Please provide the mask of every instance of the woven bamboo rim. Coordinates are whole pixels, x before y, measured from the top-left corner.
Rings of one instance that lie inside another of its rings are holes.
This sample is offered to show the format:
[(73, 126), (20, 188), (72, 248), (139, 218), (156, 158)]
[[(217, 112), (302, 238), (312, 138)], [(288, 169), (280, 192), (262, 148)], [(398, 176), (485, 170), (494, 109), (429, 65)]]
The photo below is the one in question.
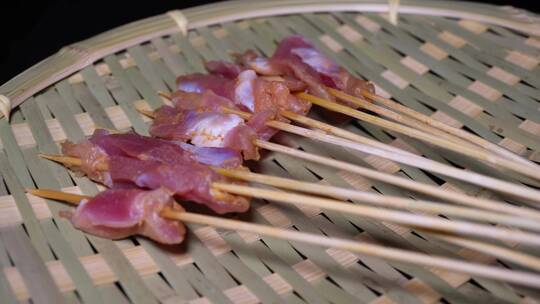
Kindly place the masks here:
[[(230, 21), (267, 16), (313, 12), (338, 12), (342, 11), (359, 12), (388, 12), (392, 6), (383, 0), (375, 1), (334, 1), (330, 3), (323, 1), (304, 0), (296, 1), (287, 0), (273, 1), (247, 1), (239, 0), (225, 2), (209, 6), (202, 6), (160, 15), (137, 21), (63, 48), (56, 54), (35, 65), (4, 84), (0, 88), (0, 109), (3, 115), (37, 92), (110, 54), (151, 39), (180, 31), (185, 31), (172, 16), (179, 13), (187, 20), (187, 30)], [(479, 4), (462, 9), (453, 1), (424, 1), (413, 0), (402, 2), (399, 7), (399, 13), (461, 18), (498, 25), (540, 37), (540, 25), (538, 17), (524, 11), (508, 7), (503, 8)]]

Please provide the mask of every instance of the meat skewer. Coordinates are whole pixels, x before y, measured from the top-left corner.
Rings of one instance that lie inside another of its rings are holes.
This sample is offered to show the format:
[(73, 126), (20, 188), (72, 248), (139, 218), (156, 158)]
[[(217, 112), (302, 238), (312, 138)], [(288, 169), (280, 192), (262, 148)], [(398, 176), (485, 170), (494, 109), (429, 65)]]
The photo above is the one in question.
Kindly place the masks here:
[[(244, 170), (219, 168), (211, 168), (218, 173), (231, 178), (273, 186), (294, 191), (313, 194), (321, 196), (332, 197), (344, 200), (349, 199), (356, 200), (365, 203), (413, 211), (418, 211), (436, 215), (441, 214), (490, 223), (495, 223), (504, 224), (535, 231), (540, 231), (540, 227), (538, 223), (540, 216), (535, 220), (482, 210), (449, 205), (431, 201), (425, 201), (409, 199), (395, 196), (384, 196), (362, 191), (343, 188), (315, 183), (305, 182), (292, 179), (272, 176), (254, 173)], [(62, 164), (70, 167), (82, 165), (82, 161), (77, 158), (66, 156), (44, 155), (39, 156)], [(102, 166), (97, 169), (105, 171), (109, 168)]]
[[(442, 164), (432, 160), (409, 153), (403, 153), (397, 154), (392, 150), (388, 150), (370, 146), (364, 144), (351, 141), (330, 135), (288, 124), (280, 121), (272, 120), (267, 120), (264, 125), (280, 130), (317, 140), (337, 145), (382, 157), (405, 164), (410, 165), (465, 181), (499, 192), (508, 194), (528, 200), (540, 202), (540, 192), (531, 188), (508, 182), (496, 179), (488, 176)], [(169, 131), (168, 138), (181, 138), (186, 127), (175, 128), (175, 123), (167, 125)], [(237, 115), (246, 119), (250, 119), (252, 115), (248, 113), (233, 109), (225, 108), (221, 108), (225, 113)], [(144, 114), (150, 117), (156, 117), (154, 112), (139, 110)], [(187, 122), (180, 120), (176, 120), (176, 123), (183, 125)], [(301, 116), (293, 113), (293, 117)], [(155, 123), (151, 128), (152, 136), (152, 130), (155, 126)], [(160, 125), (159, 119), (156, 124)], [(205, 128), (212, 128), (212, 126), (208, 126)], [(255, 140), (252, 136), (251, 140)]]
[[(211, 75), (194, 74), (178, 78), (179, 90), (188, 91), (179, 94), (197, 94), (217, 91), (220, 97), (227, 100), (232, 104), (257, 112), (256, 108), (269, 108), (268, 100), (257, 95), (256, 89), (269, 93), (277, 105), (276, 107), (282, 114), (291, 98), (287, 91), (272, 89), (260, 89), (263, 84), (268, 85), (267, 81), (255, 82), (259, 80), (252, 70), (243, 70), (233, 64), (216, 62), (210, 67)], [(320, 76), (318, 83), (331, 82), (336, 87), (348, 88), (353, 93), (370, 90), (369, 86), (362, 88), (361, 80), (355, 80), (345, 71), (315, 49), (306, 41), (297, 37), (289, 39), (297, 46), (292, 49), (281, 43), (276, 52), (276, 57), (285, 56), (290, 62), (284, 63), (284, 59), (272, 59), (265, 62), (259, 58), (247, 58), (243, 63), (262, 73), (275, 74), (291, 73), (302, 79), (307, 76), (298, 73), (297, 69), (304, 70), (313, 77)], [(455, 178), (462, 179), (490, 189), (507, 193), (525, 199), (535, 199), (540, 193), (535, 190), (441, 164), (411, 155), (403, 156), (352, 143), (353, 147), (361, 151), (385, 156), (393, 160), (451, 176)], [(179, 132), (172, 131), (171, 125), (185, 125), (184, 114), (170, 124), (162, 124), (163, 119), (159, 116), (150, 131), (152, 135), (169, 139), (179, 136), (184, 136), (182, 127)], [(522, 164), (516, 164), (506, 159), (497, 159), (490, 155), (469, 147), (469, 152), (483, 157), (484, 160), (514, 167), (521, 166), (521, 172), (528, 170), (529, 176), (535, 176), (540, 177), (539, 173), (529, 167)], [(329, 143), (351, 146), (351, 143), (303, 129), (291, 126), (288, 131), (303, 135), (312, 134), (311, 138), (316, 137)], [(314, 81), (307, 86), (325, 97), (329, 95), (322, 92), (331, 90), (326, 86), (319, 86), (317, 90), (312, 87), (318, 82)], [(407, 128), (421, 135), (421, 131), (387, 121), (390, 125)], [(341, 77), (355, 84), (351, 86), (340, 84)], [(453, 143), (455, 149), (467, 150), (467, 146), (460, 144)], [(215, 113), (220, 106), (214, 103), (212, 110), (215, 115), (227, 115)], [(293, 107), (295, 109), (301, 108), (300, 113), (304, 114), (309, 107)], [(444, 139), (425, 133), (435, 141), (440, 141)], [(318, 98), (305, 93), (299, 93), (298, 96), (308, 96), (314, 99)], [(169, 130), (167, 135), (154, 129)], [(230, 107), (225, 101), (220, 105)], [(334, 106), (341, 107), (345, 106), (333, 103)], [(200, 103), (195, 108), (200, 111)], [(185, 107), (182, 103), (176, 102), (176, 104)], [(270, 72), (270, 68), (279, 72)], [(238, 109), (234, 109), (234, 113), (238, 114)], [(216, 129), (209, 126), (205, 129)], [(198, 137), (190, 138), (197, 141)], [(298, 118), (303, 116), (295, 114)], [(370, 115), (356, 111), (361, 114)], [(320, 104), (320, 99), (316, 103)], [(372, 116), (376, 119), (382, 119)]]
[[(440, 163), (417, 155), (404, 153), (398, 154), (394, 152), (341, 138), (277, 121), (270, 120), (265, 124), (273, 128), (309, 138), (328, 143), (389, 159), (397, 162), (427, 170), (462, 180), (476, 185), (496, 191), (512, 195), (528, 200), (532, 198), (536, 201), (540, 201), (533, 198), (540, 198), (540, 192), (531, 188), (508, 182), (473, 172)], [(233, 110), (226, 110), (226, 112), (234, 113), (245, 118), (249, 118), (250, 114)]]
[[(534, 269), (539, 269), (540, 261), (534, 257), (507, 249), (476, 241), (472, 241), (457, 237), (448, 236), (431, 231), (430, 233), (443, 240), (481, 252), (502, 258), (507, 259)], [(81, 221), (80, 218), (96, 218), (96, 216), (91, 217), (85, 216), (80, 216), (72, 221), (79, 228), (101, 236), (117, 238), (126, 236), (126, 230), (128, 234), (140, 231), (143, 226), (139, 225), (133, 227), (133, 221), (131, 221), (127, 230), (123, 229), (115, 234), (113, 229), (112, 234), (110, 229), (96, 229), (96, 225), (90, 221)], [(266, 184), (276, 185), (275, 181), (279, 181), (277, 186), (285, 184), (290, 188), (295, 186), (302, 185), (305, 187), (299, 187), (300, 191), (308, 185), (312, 187), (315, 185), (308, 183), (304, 183), (292, 180), (285, 179), (273, 178), (274, 182)], [(61, 161), (65, 164), (81, 166), (82, 161), (78, 159), (67, 157), (58, 157), (53, 160)], [(110, 214), (118, 214), (118, 209), (108, 206), (97, 209), (107, 217), (110, 217)], [(215, 170), (227, 172), (242, 176), (253, 176), (253, 174), (238, 170), (225, 169), (221, 168), (216, 168)], [(167, 239), (163, 240), (164, 235), (156, 239), (156, 233), (152, 234), (146, 234), (146, 235), (159, 241), (171, 243), (171, 239), (174, 239), (174, 234)], [(272, 177), (260, 175), (254, 175), (259, 178), (255, 181), (261, 181), (272, 180)], [(250, 191), (250, 188), (238, 188), (242, 191)], [(215, 187), (226, 187), (228, 185), (216, 184)], [(106, 170), (102, 164), (100, 170)], [(135, 222), (142, 223), (141, 218)], [(105, 203), (104, 200), (100, 200), (100, 203)], [(116, 224), (119, 221), (116, 216)], [(120, 212), (125, 217), (125, 213)], [(166, 195), (166, 192), (160, 190)], [(159, 191), (155, 189), (153, 192)], [(303, 197), (300, 201), (304, 201)], [(145, 229), (151, 231), (153, 229)], [(105, 223), (110, 223), (110, 220)], [(118, 224), (114, 227), (119, 227)], [(250, 180), (254, 180), (252, 177)], [(258, 191), (257, 189), (252, 191)], [(325, 207), (321, 205), (320, 207)]]
[[(484, 225), (455, 220), (451, 221), (435, 217), (373, 207), (345, 203), (341, 201), (285, 192), (255, 188), (218, 182), (212, 182), (210, 187), (221, 192), (251, 197), (256, 197), (294, 205), (302, 205), (352, 214), (395, 223), (403, 225), (456, 234), (468, 235), (491, 238), (501, 240), (507, 240), (516, 241), (526, 244), (540, 246), (540, 236), (531, 233)], [(83, 162), (79, 159), (71, 159), (72, 162), (82, 164)], [(108, 170), (104, 166), (100, 170)]]
[(174, 143), (135, 134), (111, 134), (104, 130), (97, 130), (90, 138), (77, 144), (66, 142), (62, 145), (62, 149), (65, 154), (82, 159), (81, 165), (74, 168), (92, 179), (109, 187), (122, 188), (128, 188), (139, 187), (149, 189), (165, 188), (171, 195), (202, 204), (219, 213), (236, 212), (245, 212), (249, 207), (249, 200), (244, 197), (224, 194), (212, 189), (210, 185), (214, 182), (219, 181), (225, 182), (229, 179), (216, 173), (206, 165), (200, 163), (201, 160), (215, 166), (230, 167), (239, 167), (241, 163), (241, 158), (227, 149), (223, 149), (190, 147), (183, 143)]
[[(328, 109), (416, 138), (420, 139), (452, 151), (485, 161), (493, 165), (512, 170), (536, 179), (540, 179), (539, 166), (525, 160), (509, 151), (488, 142), (472, 134), (451, 127), (375, 94), (374, 86), (353, 76), (300, 35), (293, 35), (282, 40), (278, 45), (272, 57), (268, 58), (260, 57), (250, 50), (238, 56), (243, 67), (255, 70), (258, 74), (275, 76), (294, 77), (307, 84), (308, 93), (299, 93), (295, 96)], [(362, 113), (351, 108), (357, 105), (413, 127), (406, 127), (366, 113)], [(363, 100), (365, 96), (399, 112), (397, 113)], [(341, 111), (331, 106), (337, 101), (342, 101)], [(489, 155), (488, 150), (496, 153), (498, 155)], [(216, 72), (210, 68), (209, 72)], [(403, 112), (406, 116), (398, 114)]]
[[(276, 238), (307, 243), (325, 247), (335, 248), (375, 257), (417, 265), (439, 268), (455, 272), (460, 272), (472, 275), (536, 288), (540, 288), (540, 276), (534, 273), (522, 271), (511, 270), (439, 256), (428, 255), (416, 252), (345, 239), (321, 236), (308, 233), (243, 222), (242, 221), (226, 219), (175, 210), (169, 207), (164, 207), (158, 214), (167, 220), (171, 220), (201, 224), (236, 231), (241, 231), (263, 235)], [(77, 205), (80, 201), (92, 199), (87, 196), (68, 194), (53, 190), (33, 190), (29, 189), (28, 192), (39, 197), (54, 199)]]

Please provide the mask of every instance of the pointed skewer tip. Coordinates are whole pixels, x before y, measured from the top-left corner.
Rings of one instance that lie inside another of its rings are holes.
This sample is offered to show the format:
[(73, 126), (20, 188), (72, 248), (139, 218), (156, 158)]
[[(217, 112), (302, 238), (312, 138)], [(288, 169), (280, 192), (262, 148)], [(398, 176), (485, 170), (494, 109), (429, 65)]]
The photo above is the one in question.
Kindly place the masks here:
[(172, 94), (168, 93), (169, 92), (158, 91), (157, 94), (162, 97), (169, 100), (169, 102), (172, 98)]

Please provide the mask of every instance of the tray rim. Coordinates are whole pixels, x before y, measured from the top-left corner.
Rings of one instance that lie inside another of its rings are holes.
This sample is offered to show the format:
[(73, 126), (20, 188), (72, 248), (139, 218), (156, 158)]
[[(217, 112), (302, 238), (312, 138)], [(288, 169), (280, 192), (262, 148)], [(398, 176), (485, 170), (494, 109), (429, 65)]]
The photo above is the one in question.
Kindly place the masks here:
[[(155, 38), (215, 24), (253, 18), (291, 14), (326, 12), (374, 12), (381, 13), (388, 12), (390, 5), (387, 0), (340, 0), (336, 1), (320, 0), (266, 0), (262, 1), (234, 0), (173, 11), (132, 22), (118, 27), (84, 40), (61, 48), (58, 52), (27, 69), (0, 86), (0, 119), (4, 116), (9, 117), (10, 111), (32, 96), (51, 85), (90, 65), (106, 56)], [(399, 13), (458, 18), (498, 25), (535, 36), (540, 36), (540, 17), (527, 11), (507, 6), (500, 6), (471, 2), (415, 0), (403, 0), (399, 7)], [(187, 21), (187, 28), (181, 28), (173, 16), (184, 17)]]

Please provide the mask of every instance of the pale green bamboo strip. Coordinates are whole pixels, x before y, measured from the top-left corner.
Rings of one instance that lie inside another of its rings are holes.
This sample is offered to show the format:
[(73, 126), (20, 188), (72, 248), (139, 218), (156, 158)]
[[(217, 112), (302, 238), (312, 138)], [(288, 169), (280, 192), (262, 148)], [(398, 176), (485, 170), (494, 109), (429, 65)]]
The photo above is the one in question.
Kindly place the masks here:
[(263, 281), (260, 278), (255, 272), (250, 269), (232, 253), (227, 253), (218, 257), (217, 259), (223, 267), (248, 288), (252, 292), (253, 292), (262, 303), (278, 303), (283, 300), (276, 292)]
[(120, 86), (117, 90), (117, 94), (113, 91), (109, 92), (115, 97), (115, 100), (119, 103), (120, 107), (126, 115), (129, 120), (134, 131), (138, 133), (147, 135), (147, 128), (145, 123), (140, 115), (133, 106), (132, 101), (139, 99), (138, 95), (134, 91), (134, 90), (128, 80), (127, 80), (123, 70), (118, 70), (114, 64), (110, 64), (113, 66), (111, 67), (112, 75), (116, 78), (114, 79), (119, 79)]
[(225, 290), (236, 286), (236, 283), (225, 269), (217, 260), (208, 248), (202, 243), (200, 239), (190, 232), (202, 227), (200, 225), (192, 224), (186, 224), (190, 231), (188, 234), (191, 234), (191, 238), (189, 245), (189, 251), (195, 263), (203, 275), (218, 288), (221, 290)]
[(14, 171), (12, 177), (17, 179), (20, 182), (26, 184), (31, 184), (32, 180), (30, 176), (27, 171), (23, 169), (25, 166), (25, 162), (22, 156), (21, 149), (17, 143), (14, 132), (10, 124), (6, 121), (0, 120), (0, 137), (2, 144), (2, 151), (9, 161), (13, 166)]
[[(199, 33), (195, 30), (191, 31), (188, 36), (188, 39), (193, 48), (200, 57), (205, 58), (216, 58), (216, 54), (210, 49), (206, 46), (208, 42), (201, 37)], [(202, 61), (201, 65), (204, 69), (204, 66)]]
[(157, 302), (151, 291), (146, 286), (142, 278), (138, 274), (132, 265), (122, 253), (118, 247), (114, 242), (89, 235), (88, 237), (98, 251), (103, 257), (118, 278), (118, 282), (121, 284), (123, 289), (131, 301), (135, 303), (155, 303)]
[(181, 64), (178, 54), (171, 52), (166, 41), (161, 36), (156, 38), (152, 39), (151, 43), (154, 45), (159, 55), (164, 61), (167, 67), (171, 69), (171, 70), (175, 76), (181, 75), (183, 73), (184, 69)]
[(84, 111), (79, 103), (74, 96), (73, 90), (68, 80), (67, 79), (59, 82), (55, 84), (55, 88), (58, 92), (59, 94), (63, 96), (63, 98), (66, 102), (66, 106), (70, 109), (73, 114), (79, 114), (84, 112)]
[[(11, 286), (3, 270), (0, 274), (0, 303), (18, 303), (14, 294), (11, 288)], [(0, 269), (4, 269), (4, 268), (12, 266), (5, 247), (3, 243), (0, 240)]]
[(197, 52), (192, 45), (187, 37), (183, 37), (179, 35), (172, 35), (172, 39), (181, 50), (182, 50), (182, 54), (186, 57), (186, 61), (188, 62), (189, 66), (193, 68), (194, 72), (204, 72), (205, 70), (203, 64), (202, 66), (201, 58)]
[(171, 258), (165, 255), (161, 247), (154, 242), (144, 238), (138, 238), (139, 242), (149, 254), (156, 263), (176, 294), (178, 300), (192, 300), (198, 297), (197, 293), (189, 283), (186, 277), (178, 266), (173, 262)]
[(63, 297), (56, 286), (52, 277), (45, 265), (40, 258), (37, 252), (28, 239), (22, 227), (16, 226), (14, 227), (5, 227), (0, 230), (0, 237), (24, 280), (27, 287), (32, 297), (38, 301), (42, 301), (45, 303), (64, 303)]
[[(257, 255), (260, 260), (264, 263), (266, 267), (270, 268), (273, 272), (277, 273), (287, 281), (291, 285), (294, 287), (294, 291), (309, 303), (330, 303), (328, 298), (329, 296), (320, 292), (320, 290), (315, 289), (311, 284), (295, 271), (287, 263), (283, 258), (281, 252), (271, 249), (266, 245), (261, 242), (255, 242), (249, 245), (250, 253)], [(265, 243), (272, 240), (268, 239), (264, 239)], [(255, 219), (259, 221), (259, 218)]]
[(137, 90), (142, 97), (147, 101), (152, 108), (156, 108), (163, 105), (163, 101), (156, 92), (151, 86), (140, 74), (134, 66), (125, 71), (128, 78), (132, 84)]
[[(460, 291), (467, 297), (467, 300), (476, 303), (489, 304), (494, 303), (500, 304), (507, 303), (509, 302), (502, 299), (497, 298), (490, 293), (481, 287), (475, 284), (469, 282), (459, 287)], [(510, 301), (510, 303), (519, 301), (515, 299), (514, 301)], [(522, 299), (518, 297), (520, 301)]]
[(186, 276), (195, 289), (209, 300), (215, 303), (232, 303), (228, 297), (216, 286), (201, 274), (201, 273), (193, 264), (189, 264), (182, 267), (181, 271), (186, 274)]
[(0, 168), (4, 178), (4, 180), (11, 194), (16, 200), (17, 208), (24, 220), (23, 222), (28, 232), (32, 244), (37, 251), (43, 261), (48, 261), (53, 259), (53, 256), (45, 240), (45, 237), (43, 231), (40, 226), (39, 222), (35, 216), (34, 212), (31, 208), (29, 203), (23, 190), (23, 186), (20, 181), (16, 179), (15, 171), (4, 153), (0, 153)]
[[(475, 46), (476, 46), (484, 52), (502, 60), (505, 60), (508, 51), (503, 48), (495, 47), (494, 48), (491, 42), (486, 40), (482, 37), (471, 32), (453, 23), (443, 19), (425, 17), (432, 22), (435, 27), (439, 28), (443, 27), (448, 30), (455, 33), (460, 36), (466, 39), (470, 43)], [(538, 70), (538, 65), (537, 67), (530, 71), (534, 73)], [(515, 65), (514, 63), (511, 64)]]
[[(225, 39), (218, 39), (213, 33), (214, 29), (211, 29), (203, 27), (197, 29), (196, 32), (204, 38), (206, 42), (209, 46), (214, 52), (214, 54), (224, 60), (231, 61), (233, 59), (229, 56), (228, 52), (234, 50), (229, 45), (230, 40), (232, 40), (231, 37), (225, 37)], [(221, 57), (222, 54), (226, 54), (226, 57)]]
[(86, 112), (88, 113), (95, 125), (104, 128), (114, 129), (114, 125), (103, 108), (99, 104), (99, 103), (88, 89), (82, 84), (73, 85), (73, 89), (75, 98), (79, 101)]
[(138, 68), (145, 77), (146, 80), (150, 83), (154, 90), (159, 91), (168, 92), (169, 90), (168, 88), (162, 80), (157, 72), (154, 68), (142, 46), (136, 45), (128, 49), (128, 53), (133, 57), (136, 63)]
[[(505, 94), (511, 97), (519, 103), (524, 105), (535, 109), (535, 103), (534, 99), (527, 96), (523, 96), (518, 93), (517, 90), (508, 85), (504, 83), (500, 83), (494, 79), (480, 75), (474, 73), (474, 70), (470, 70), (465, 67), (464, 73), (471, 74), (470, 76), (474, 78), (481, 77), (483, 81), (490, 85), (499, 89), (499, 90), (504, 89)], [(456, 30), (458, 28), (452, 24)], [(490, 49), (495, 49), (492, 45)], [(464, 34), (460, 30), (459, 33)], [(506, 56), (506, 52), (504, 52), (504, 56)], [(424, 21), (421, 23), (425, 25)], [(444, 26), (446, 27), (446, 23)]]
[(499, 45), (503, 48), (514, 50), (517, 50), (531, 56), (536, 56), (540, 55), (539, 49), (527, 44), (526, 45), (524, 37), (513, 35), (509, 31), (497, 26), (489, 25), (489, 30), (478, 34), (487, 40), (489, 40), (492, 44)]
[[(200, 256), (196, 255), (206, 251), (203, 245), (196, 240), (190, 240), (189, 245), (189, 250), (191, 255), (198, 267), (197, 268), (190, 266), (186, 267), (189, 269), (191, 268), (194, 270), (186, 272), (187, 278), (193, 285), (195, 281), (199, 281), (199, 286), (195, 285), (194, 287), (201, 293), (208, 297), (211, 293), (214, 298), (214, 301), (228, 303), (232, 303), (230, 299), (223, 293), (223, 289), (237, 286), (226, 281), (221, 282), (220, 279), (227, 278), (228, 281), (232, 279), (227, 274), (216, 272), (217, 276), (215, 277), (206, 276), (212, 274), (210, 265), (216, 266), (220, 265), (215, 262), (215, 258), (210, 253), (206, 252), (206, 255)], [(208, 273), (204, 272), (206, 271), (211, 271)], [(189, 226), (194, 227), (193, 225), (187, 225)], [(214, 262), (212, 265), (210, 261)], [(222, 267), (220, 270), (224, 271)], [(187, 233), (191, 235), (191, 232)]]
[(104, 81), (97, 73), (93, 66), (88, 66), (80, 72), (85, 80), (88, 89), (96, 98), (102, 108), (108, 107), (116, 105), (116, 103), (108, 91), (105, 86)]
[[(167, 91), (174, 91), (176, 88), (176, 78), (174, 74), (170, 68), (166, 65), (162, 57), (161, 59), (153, 60), (152, 63), (156, 71), (160, 76), (165, 83), (167, 87)], [(151, 50), (150, 46), (146, 46), (146, 50)]]

